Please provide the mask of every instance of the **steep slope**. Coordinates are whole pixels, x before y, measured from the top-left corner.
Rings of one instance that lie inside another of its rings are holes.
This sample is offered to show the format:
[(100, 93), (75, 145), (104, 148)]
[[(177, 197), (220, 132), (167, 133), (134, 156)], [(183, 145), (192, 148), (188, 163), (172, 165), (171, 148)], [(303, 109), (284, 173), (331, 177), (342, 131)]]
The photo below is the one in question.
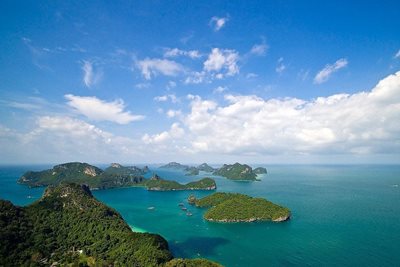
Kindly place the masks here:
[[(6, 201), (0, 200), (0, 266), (19, 266), (24, 265), (31, 266), (40, 265), (49, 266), (56, 263), (63, 265), (67, 264), (97, 266), (164, 266), (173, 258), (168, 249), (168, 243), (160, 235), (150, 234), (134, 233), (121, 217), (119, 213), (96, 200), (92, 195), (88, 187), (74, 184), (62, 184), (56, 187), (47, 188), (41, 199), (27, 207), (17, 207)], [(220, 266), (204, 259), (205, 264), (200, 266)], [(168, 266), (179, 266), (176, 261), (170, 262)], [(194, 260), (184, 260), (190, 263)]]

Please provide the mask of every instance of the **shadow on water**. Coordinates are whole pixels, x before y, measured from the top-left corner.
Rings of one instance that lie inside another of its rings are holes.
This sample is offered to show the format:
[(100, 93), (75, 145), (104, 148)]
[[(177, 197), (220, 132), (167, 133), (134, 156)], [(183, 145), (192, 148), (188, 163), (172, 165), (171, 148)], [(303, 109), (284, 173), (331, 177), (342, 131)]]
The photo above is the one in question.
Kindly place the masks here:
[(216, 255), (216, 250), (218, 246), (222, 246), (228, 244), (230, 241), (227, 239), (219, 237), (191, 237), (182, 242), (177, 241), (173, 240), (169, 242), (170, 248), (173, 253), (175, 257), (193, 257), (193, 255), (197, 255), (202, 257), (206, 256), (207, 257)]

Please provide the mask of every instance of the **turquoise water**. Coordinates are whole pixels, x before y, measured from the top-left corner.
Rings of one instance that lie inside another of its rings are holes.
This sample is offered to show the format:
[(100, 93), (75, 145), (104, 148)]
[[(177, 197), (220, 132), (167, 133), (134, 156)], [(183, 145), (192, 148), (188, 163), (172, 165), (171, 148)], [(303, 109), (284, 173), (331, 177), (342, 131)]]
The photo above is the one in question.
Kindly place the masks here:
[[(261, 177), (261, 182), (235, 182), (219, 177), (215, 177), (219, 191), (239, 192), (268, 199), (286, 206), (292, 210), (292, 220), (282, 223), (221, 224), (207, 222), (202, 219), (203, 210), (189, 207), (194, 216), (189, 217), (177, 207), (179, 202), (184, 202), (191, 192), (149, 192), (142, 188), (128, 188), (97, 191), (93, 194), (102, 201), (118, 210), (129, 224), (135, 229), (159, 233), (169, 241), (170, 247), (176, 257), (204, 257), (215, 260), (227, 266), (400, 266), (400, 166), (363, 166), (267, 166), (268, 174)], [(17, 167), (0, 167), (0, 197), (10, 200), (19, 205), (28, 204), (41, 195), (43, 189), (32, 189), (18, 185), (14, 182), (24, 171), (32, 169), (42, 169), (50, 166), (19, 166)], [(200, 178), (184, 176), (185, 173), (152, 168), (162, 177), (186, 182)], [(197, 197), (205, 196), (211, 192), (194, 192)]]

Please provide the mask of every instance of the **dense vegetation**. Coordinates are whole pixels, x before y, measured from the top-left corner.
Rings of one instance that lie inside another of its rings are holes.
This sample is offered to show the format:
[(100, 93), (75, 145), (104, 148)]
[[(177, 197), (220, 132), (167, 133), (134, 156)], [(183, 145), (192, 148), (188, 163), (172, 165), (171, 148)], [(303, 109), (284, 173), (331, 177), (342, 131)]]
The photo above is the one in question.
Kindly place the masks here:
[(181, 184), (175, 181), (161, 179), (161, 178), (157, 176), (145, 182), (145, 186), (146, 186), (148, 190), (157, 191), (183, 190), (212, 190), (216, 189), (216, 184), (214, 180), (210, 178), (204, 178), (200, 180), (192, 182), (185, 184)]
[(195, 199), (194, 196), (189, 196), (188, 202), (197, 206), (198, 207), (211, 207), (204, 215), (205, 219), (210, 221), (227, 222), (241, 222), (264, 221), (284, 221), (290, 218), (290, 210), (284, 207), (275, 204), (263, 198), (253, 198), (246, 195), (235, 193), (215, 193), (201, 199)]
[(134, 233), (118, 213), (114, 210), (97, 201), (92, 195), (88, 187), (74, 184), (62, 184), (56, 187), (48, 187), (41, 199), (27, 207), (17, 207), (7, 201), (0, 200), (0, 266), (50, 266), (56, 262), (61, 265), (72, 264), (76, 266), (209, 266), (220, 266), (214, 263), (201, 259), (188, 260), (184, 259), (178, 259), (170, 261), (173, 257), (168, 249), (168, 244), (161, 236), (154, 234)]
[(251, 167), (245, 164), (236, 163), (232, 165), (230, 165), (224, 164), (222, 167), (213, 172), (214, 175), (217, 175), (225, 177), (229, 179), (236, 180), (256, 180), (257, 174), (253, 171)]
[(143, 174), (149, 169), (146, 167), (142, 169), (135, 167), (125, 167), (118, 164), (114, 163), (103, 171), (99, 168), (85, 163), (73, 162), (71, 163), (67, 163), (54, 166), (52, 169), (36, 172), (30, 171), (25, 173), (18, 181), (19, 183), (28, 185), (34, 187), (40, 186), (57, 185), (63, 182), (69, 182), (88, 185), (92, 189), (103, 189), (138, 185), (144, 181)]

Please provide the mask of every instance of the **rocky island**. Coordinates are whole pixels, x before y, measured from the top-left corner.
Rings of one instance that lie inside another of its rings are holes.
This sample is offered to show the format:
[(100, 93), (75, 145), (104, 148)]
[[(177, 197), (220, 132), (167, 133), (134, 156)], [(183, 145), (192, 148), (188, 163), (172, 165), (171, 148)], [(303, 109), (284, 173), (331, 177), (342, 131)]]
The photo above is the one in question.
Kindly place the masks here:
[(61, 184), (55, 187), (51, 186), (46, 189), (41, 199), (26, 207), (14, 206), (10, 201), (0, 200), (0, 266), (168, 266), (172, 267), (183, 266), (191, 266), (216, 267), (221, 265), (204, 259), (175, 259), (169, 250), (167, 241), (159, 235), (155, 234), (133, 232), (117, 211), (108, 207), (95, 199), (87, 186), (74, 184)]
[(92, 190), (134, 186), (145, 187), (149, 190), (154, 191), (190, 190), (212, 190), (216, 189), (216, 184), (214, 180), (210, 178), (205, 178), (184, 185), (172, 180), (165, 180), (155, 174), (151, 179), (146, 179), (143, 175), (150, 170), (147, 166), (142, 169), (134, 166), (125, 167), (117, 163), (113, 163), (103, 171), (99, 168), (85, 163), (73, 162), (54, 166), (52, 169), (36, 172), (30, 171), (25, 173), (17, 182), (33, 187), (53, 185), (57, 185), (63, 182), (82, 184), (86, 185)]
[(236, 163), (232, 165), (226, 164), (225, 164), (220, 168), (214, 171), (213, 174), (216, 175), (222, 176), (232, 180), (253, 181), (257, 180), (257, 173), (258, 175), (260, 171), (259, 167), (257, 171), (253, 170), (251, 166), (244, 164)]
[(57, 185), (63, 182), (69, 182), (88, 185), (92, 189), (103, 189), (138, 185), (144, 181), (143, 175), (146, 173), (147, 166), (144, 170), (136, 167), (125, 167), (119, 164), (114, 163), (103, 171), (103, 170), (97, 167), (86, 163), (75, 162), (71, 162), (54, 166), (52, 169), (37, 172), (31, 171), (26, 172), (18, 181), (19, 183), (34, 187), (53, 185)]
[(188, 184), (181, 184), (175, 181), (167, 180), (165, 180), (156, 175), (149, 180), (144, 183), (148, 190), (153, 191), (164, 191), (187, 190), (215, 190), (216, 188), (216, 184), (214, 180), (210, 178), (207, 177), (197, 181), (186, 183)]
[(206, 163), (200, 164), (199, 166), (195, 167), (193, 166), (183, 165), (179, 163), (175, 162), (171, 162), (167, 164), (160, 167), (161, 168), (168, 169), (181, 170), (187, 172), (186, 175), (189, 176), (194, 175), (198, 175), (200, 171), (212, 173), (215, 169), (210, 166)]
[(277, 205), (263, 198), (254, 198), (246, 195), (235, 193), (222, 193), (218, 192), (197, 200), (192, 194), (188, 199), (189, 204), (194, 205), (197, 207), (206, 207), (210, 209), (204, 214), (204, 219), (215, 222), (243, 222), (266, 221), (280, 222), (288, 220), (290, 217), (290, 211), (288, 208)]

